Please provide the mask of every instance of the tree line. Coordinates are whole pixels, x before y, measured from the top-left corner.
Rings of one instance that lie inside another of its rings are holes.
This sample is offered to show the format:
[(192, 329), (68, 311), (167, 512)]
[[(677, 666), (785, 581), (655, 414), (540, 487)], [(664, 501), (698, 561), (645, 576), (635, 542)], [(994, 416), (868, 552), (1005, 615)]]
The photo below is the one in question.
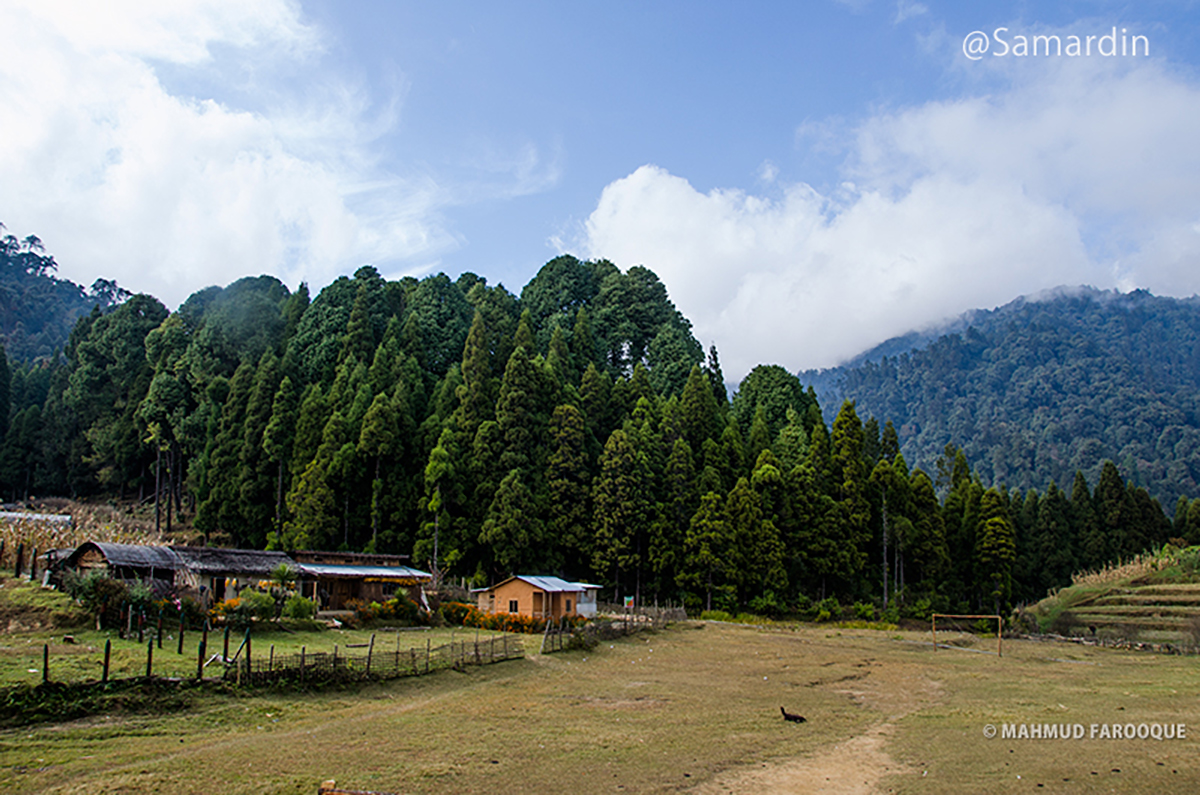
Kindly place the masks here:
[(811, 599), (887, 601), (921, 610), (999, 607), (1069, 581), (1069, 574), (1181, 534), (1193, 540), (1200, 529), (1200, 503), (1188, 504), (1174, 528), (1145, 489), (1123, 481), (1110, 461), (1093, 492), (1079, 473), (1068, 498), (1052, 481), (1042, 494), (985, 487), (960, 448), (945, 447), (932, 476), (906, 464), (894, 424), (861, 417), (847, 400), (827, 426), (814, 391), (778, 365), (756, 366), (729, 399), (715, 347), (706, 353), (652, 271), (563, 256), (548, 262), (517, 296), (475, 274), (386, 281), (370, 266), (335, 281), (315, 297), (263, 275), (196, 292), (173, 314), (152, 296), (136, 295), (80, 318), (60, 356), (6, 367), (10, 423), (0, 448), (0, 489), (16, 499), (35, 494), (103, 495), (152, 503), (165, 529), (183, 519), (212, 542), (255, 548), (334, 548), (411, 554), (415, 564), (484, 584), (512, 573), (550, 573), (593, 581), (642, 601), (681, 600), (698, 607), (782, 612)]

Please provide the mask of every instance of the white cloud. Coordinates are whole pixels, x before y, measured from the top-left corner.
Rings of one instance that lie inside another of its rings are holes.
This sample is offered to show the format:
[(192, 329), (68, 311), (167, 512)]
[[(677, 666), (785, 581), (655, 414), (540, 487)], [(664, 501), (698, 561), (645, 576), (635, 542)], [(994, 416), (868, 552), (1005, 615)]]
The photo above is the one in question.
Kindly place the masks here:
[(86, 284), (99, 275), (114, 278), (127, 288), (153, 293), (172, 306), (207, 284), (224, 284), (246, 274), (272, 272), (294, 287), (301, 279), (317, 286), (363, 263), (380, 260), (417, 267), (455, 243), (438, 222), (437, 210), (449, 201), (445, 191), (426, 175), (379, 175), (371, 139), (392, 125), (395, 107), (370, 116), (371, 100), (351, 85), (314, 73), (304, 96), (276, 97), (275, 107), (250, 111), (211, 100), (171, 94), (159, 77), (159, 64), (185, 69), (202, 66), (221, 77), (215, 50), (262, 62), (264, 70), (311, 67), (320, 56), (320, 35), (302, 21), (297, 5), (287, 1), (89, 4), (31, 2), (12, 9), (5, 47), (0, 49), (0, 94), (8, 119), (0, 152), (0, 218), (15, 235), (39, 234), (60, 263), (61, 275)]
[(782, 200), (765, 199), (734, 190), (696, 191), (686, 180), (649, 165), (607, 186), (585, 227), (587, 255), (608, 257), (624, 268), (641, 262), (657, 272), (703, 343), (717, 342), (728, 377), (739, 378), (758, 362), (777, 362), (792, 369), (831, 366), (887, 338), (976, 307), (990, 307), (1055, 285), (1088, 283), (1104, 287), (1136, 284), (1164, 294), (1186, 295), (1200, 290), (1200, 156), (1191, 133), (1200, 127), (1200, 88), (1150, 62), (1114, 69), (1106, 65), (1042, 61), (1016, 71), (1007, 90), (992, 95), (937, 102), (870, 118), (858, 127), (845, 168), (848, 180), (826, 197), (804, 184), (793, 185)]

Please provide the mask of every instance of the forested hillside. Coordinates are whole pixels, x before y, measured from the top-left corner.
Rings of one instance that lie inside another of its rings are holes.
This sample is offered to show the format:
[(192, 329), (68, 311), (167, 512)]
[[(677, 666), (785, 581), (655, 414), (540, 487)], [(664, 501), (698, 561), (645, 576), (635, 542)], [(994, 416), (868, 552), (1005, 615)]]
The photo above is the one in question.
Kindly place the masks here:
[(64, 345), (76, 321), (96, 306), (107, 309), (129, 296), (114, 281), (97, 279), (88, 291), (69, 280), (61, 279), (54, 275), (57, 267), (53, 257), (45, 254), (43, 243), (34, 235), (19, 240), (12, 234), (0, 237), (0, 340), (12, 360), (27, 361), (52, 355)]
[(1171, 507), (1182, 495), (1192, 500), (1200, 494), (1200, 299), (1160, 298), (1141, 290), (1126, 295), (1080, 287), (1033, 300), (1020, 299), (996, 310), (971, 312), (966, 330), (946, 334), (918, 350), (885, 357), (832, 371), (801, 374), (801, 378), (827, 384), (821, 396), (827, 400), (854, 399), (862, 415), (891, 419), (896, 425), (905, 456), (917, 465), (930, 468), (947, 443), (960, 445), (985, 484), (1044, 489), (1051, 479), (1065, 488), (1079, 470), (1094, 484), (1106, 459), (1116, 461), (1121, 473)]
[(1111, 464), (1099, 476), (1094, 494), (1080, 475), (1069, 496), (1047, 483), (1044, 496), (986, 488), (954, 446), (923, 471), (907, 465), (895, 427), (879, 412), (865, 422), (849, 401), (826, 423), (815, 393), (780, 366), (756, 366), (729, 401), (715, 348), (705, 354), (654, 272), (564, 256), (547, 263), (517, 295), (474, 274), (386, 281), (370, 266), (334, 282), (314, 297), (265, 275), (199, 291), (172, 314), (152, 296), (134, 295), (106, 313), (96, 308), (76, 323), (61, 357), (12, 365), (10, 423), (0, 448), (0, 487), (6, 496), (97, 495), (156, 504), (162, 525), (184, 518), (211, 541), (258, 548), (338, 548), (411, 554), (415, 564), (484, 583), (517, 571), (600, 581), (615, 594), (769, 613), (805, 606), (825, 597), (890, 603), (893, 609), (999, 608), (1067, 581), (1071, 572), (1179, 535), (1200, 534), (1200, 500), (1193, 504), (1196, 522), (1171, 525), (1146, 490), (1123, 482)]

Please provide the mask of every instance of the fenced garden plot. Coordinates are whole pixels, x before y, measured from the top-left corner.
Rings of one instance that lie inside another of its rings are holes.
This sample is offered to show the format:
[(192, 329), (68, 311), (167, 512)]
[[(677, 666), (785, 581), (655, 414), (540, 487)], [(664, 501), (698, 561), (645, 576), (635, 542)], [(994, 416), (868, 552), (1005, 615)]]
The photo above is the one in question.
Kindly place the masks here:
[(351, 653), (335, 646), (332, 652), (310, 652), (303, 646), (299, 653), (276, 656), (272, 650), (266, 657), (246, 654), (227, 667), (224, 678), (245, 685), (266, 685), (278, 683), (304, 684), (322, 682), (342, 682), (417, 676), (451, 668), (459, 669), (469, 665), (484, 665), (525, 656), (521, 639), (507, 633), (470, 641), (452, 641), (435, 647), (428, 641), (423, 649), (418, 647), (386, 649), (377, 646), (373, 634), (364, 652)]
[(541, 653), (550, 653), (572, 648), (591, 648), (602, 640), (609, 640), (643, 631), (663, 629), (673, 622), (687, 620), (686, 611), (680, 607), (645, 607), (637, 608), (608, 604), (598, 605), (598, 617), (579, 626), (574, 626), (567, 620), (547, 622), (541, 646)]

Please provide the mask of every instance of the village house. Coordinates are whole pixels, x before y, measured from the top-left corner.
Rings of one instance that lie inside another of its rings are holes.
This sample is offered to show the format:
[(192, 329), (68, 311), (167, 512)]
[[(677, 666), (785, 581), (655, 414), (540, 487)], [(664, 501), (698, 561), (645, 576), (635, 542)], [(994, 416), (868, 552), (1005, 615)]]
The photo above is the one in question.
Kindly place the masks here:
[(296, 551), (290, 555), (283, 552), (210, 547), (136, 545), (102, 542), (85, 542), (60, 561), (59, 570), (104, 568), (115, 579), (146, 581), (158, 592), (172, 590), (197, 596), (208, 604), (234, 597), (244, 587), (269, 587), (273, 572), (282, 564), (291, 567), (297, 575), (297, 586), (302, 595), (314, 599), (322, 610), (344, 610), (352, 599), (384, 602), (403, 589), (415, 603), (429, 609), (422, 587), (432, 582), (432, 574), (402, 565), (407, 556), (342, 552)]
[(423, 608), (429, 609), (423, 588), (433, 581), (432, 574), (405, 566), (408, 556), (366, 553), (338, 552), (323, 552), (304, 550), (293, 553), (299, 571), (302, 595), (314, 599), (322, 610), (334, 611), (347, 609), (347, 603), (354, 599), (369, 602), (384, 602), (403, 589), (411, 600)]
[(596, 597), (600, 586), (585, 583), (569, 582), (553, 576), (515, 575), (489, 588), (472, 590), (476, 594), (478, 610), (488, 613), (507, 613), (524, 615), (536, 618), (561, 618), (565, 616), (595, 617), (596, 611)]

